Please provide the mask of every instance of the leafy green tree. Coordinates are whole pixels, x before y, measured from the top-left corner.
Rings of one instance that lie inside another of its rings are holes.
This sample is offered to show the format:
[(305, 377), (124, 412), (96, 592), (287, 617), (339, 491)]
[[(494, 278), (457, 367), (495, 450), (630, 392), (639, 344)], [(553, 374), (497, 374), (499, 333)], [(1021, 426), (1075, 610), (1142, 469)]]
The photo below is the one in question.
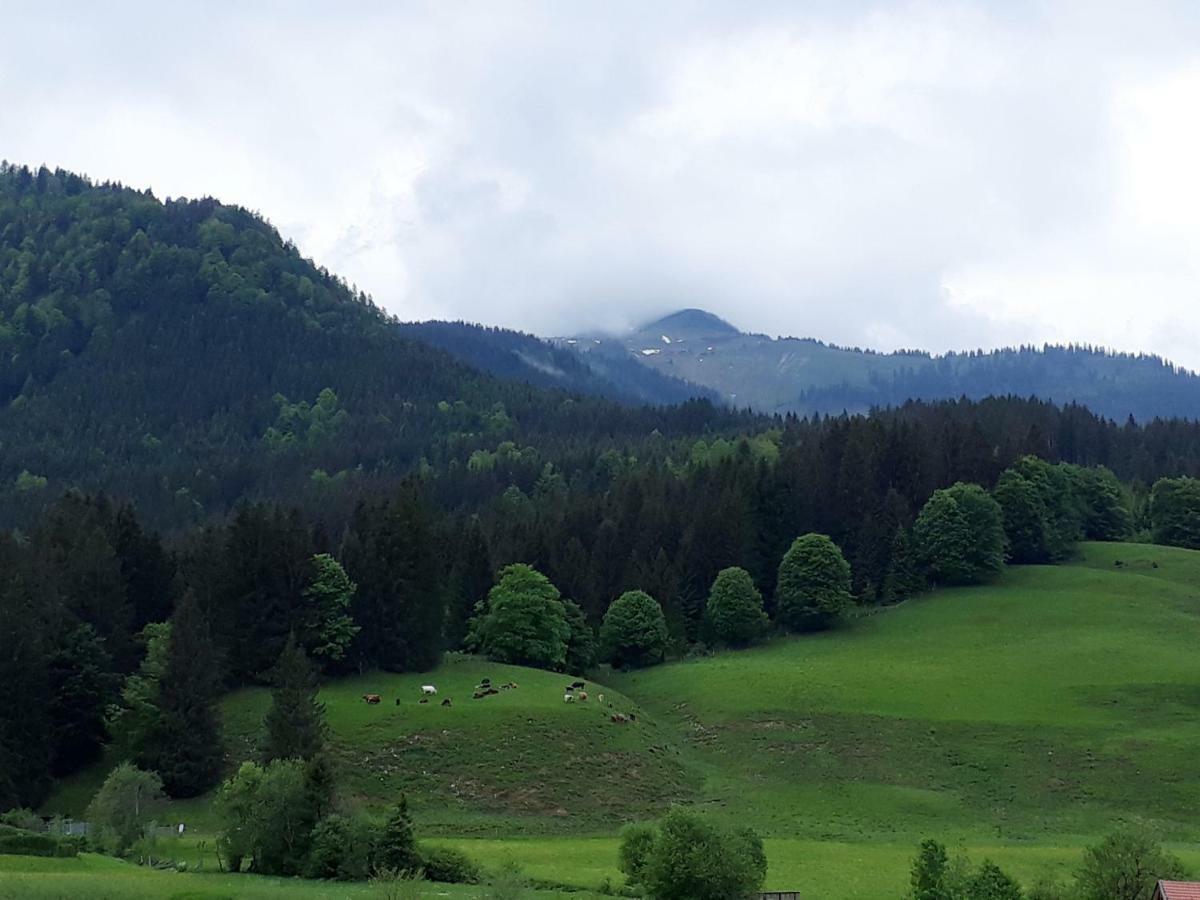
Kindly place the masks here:
[(1060, 561), (1070, 555), (1079, 539), (1083, 536), (1084, 500), (1077, 492), (1078, 477), (1072, 467), (1050, 464), (1036, 457), (1026, 456), (1016, 461), (999, 479), (994, 495), (1001, 507), (1011, 560), (1020, 563), (1043, 563)]
[(206, 619), (199, 607), (194, 593), (187, 592), (172, 619), (166, 663), (159, 685), (159, 720), (152, 732), (146, 757), (161, 777), (167, 793), (176, 798), (196, 796), (215, 784), (219, 775), (223, 753), (222, 732), (215, 704), (220, 683), (218, 659)]
[(299, 875), (308, 859), (313, 830), (320, 818), (313, 804), (305, 773), (305, 765), (298, 760), (275, 760), (264, 767), (252, 762), (243, 763), (237, 772), (221, 785), (213, 805), (220, 823), (219, 849), (229, 871), (240, 871), (244, 862), (249, 861), (249, 870), (260, 874)]
[(921, 842), (918, 854), (913, 861), (910, 874), (911, 900), (955, 900), (953, 893), (951, 872), (949, 859), (944, 845), (934, 839), (926, 839)]
[(655, 664), (664, 661), (669, 637), (663, 610), (656, 600), (644, 591), (627, 591), (612, 603), (604, 617), (599, 634), (601, 656), (616, 668), (636, 668)]
[(126, 757), (144, 764), (151, 737), (160, 720), (159, 695), (159, 683), (165, 670), (170, 639), (170, 622), (148, 623), (139, 634), (147, 649), (137, 672), (127, 676), (121, 690), (119, 703), (113, 705), (108, 712), (107, 728), (119, 758)]
[(1016, 471), (1008, 470), (1001, 475), (993, 494), (1001, 508), (1010, 560), (1019, 564), (1047, 562), (1050, 558), (1047, 542), (1047, 509), (1034, 484)]
[(740, 567), (729, 567), (719, 572), (711, 587), (706, 606), (706, 619), (709, 632), (717, 642), (737, 647), (749, 645), (762, 637), (770, 624), (763, 607), (763, 599), (748, 572)]
[(566, 611), (558, 590), (545, 576), (529, 565), (518, 563), (502, 568), (496, 585), (489, 592), (486, 604), (472, 622), (468, 645), (498, 662), (559, 670), (565, 663), (571, 634)]
[(1075, 485), (1075, 491), (1082, 508), (1082, 525), (1084, 537), (1089, 540), (1118, 541), (1127, 538), (1132, 530), (1132, 515), (1123, 489), (1115, 474), (1110, 470), (1101, 466), (1088, 467), (1068, 466)]
[(1149, 509), (1153, 536), (1156, 543), (1193, 549), (1200, 549), (1200, 479), (1183, 477), (1159, 479), (1152, 488)]
[(752, 830), (723, 828), (681, 809), (674, 809), (662, 819), (651, 842), (643, 831), (628, 831), (623, 839), (631, 845), (621, 857), (630, 860), (640, 887), (649, 900), (747, 900), (757, 897), (766, 875), (767, 863), (761, 840)]
[(985, 860), (976, 871), (968, 877), (965, 887), (965, 900), (1023, 900), (1023, 893), (1019, 884), (991, 861)]
[(621, 828), (619, 851), (619, 868), (631, 885), (637, 885), (641, 883), (654, 850), (658, 835), (657, 827), (648, 823), (630, 823)]
[(978, 485), (959, 482), (949, 488), (935, 491), (918, 516), (913, 529), (913, 540), (918, 557), (926, 567), (935, 581), (947, 584), (970, 584), (989, 580), (1002, 572), (1004, 557), (1004, 540), (1003, 518), (999, 503)]
[(795, 539), (780, 563), (775, 597), (778, 621), (789, 629), (801, 631), (816, 630), (829, 627), (838, 621), (850, 604), (851, 569), (839, 547), (826, 535), (809, 533)]
[(1177, 880), (1186, 876), (1186, 871), (1180, 860), (1164, 850), (1146, 835), (1130, 831), (1109, 834), (1100, 844), (1086, 849), (1082, 863), (1076, 875), (1076, 883), (1080, 900), (1152, 900), (1158, 879)]
[(375, 857), (378, 830), (374, 822), (364, 815), (348, 816), (332, 814), (321, 819), (312, 830), (311, 846), (304, 870), (304, 877), (316, 879), (333, 879), (351, 881), (364, 881), (371, 875)]
[(315, 554), (311, 559), (312, 571), (311, 580), (303, 592), (304, 606), (302, 614), (301, 643), (311, 655), (325, 664), (341, 662), (359, 629), (349, 612), (357, 588), (347, 575), (340, 563), (328, 553)]
[(420, 867), (421, 860), (406, 797), (402, 794), (397, 804), (393, 806), (379, 835), (376, 850), (375, 863), (377, 867), (399, 872), (410, 872)]
[(587, 621), (581, 608), (574, 601), (564, 600), (563, 604), (569, 631), (565, 667), (568, 672), (583, 673), (594, 663), (596, 652), (596, 641), (594, 629)]
[(122, 762), (111, 771), (89, 805), (87, 815), (100, 832), (115, 854), (122, 855), (137, 841), (165, 807), (162, 781), (157, 774), (141, 770), (128, 762)]
[(290, 636), (273, 673), (272, 702), (263, 720), (264, 738), (262, 753), (264, 763), (279, 759), (311, 760), (322, 751), (326, 735), (325, 708), (317, 699), (319, 687), (315, 670), (309, 661), (302, 647)]

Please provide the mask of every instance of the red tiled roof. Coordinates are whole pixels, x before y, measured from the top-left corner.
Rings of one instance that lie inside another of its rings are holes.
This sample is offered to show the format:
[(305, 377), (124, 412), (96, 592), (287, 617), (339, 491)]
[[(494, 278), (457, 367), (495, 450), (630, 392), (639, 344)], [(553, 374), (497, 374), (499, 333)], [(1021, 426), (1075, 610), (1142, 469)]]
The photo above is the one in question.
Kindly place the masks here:
[(1200, 882), (1187, 882), (1165, 881), (1159, 880), (1158, 885), (1158, 891), (1157, 896), (1164, 900), (1200, 900)]

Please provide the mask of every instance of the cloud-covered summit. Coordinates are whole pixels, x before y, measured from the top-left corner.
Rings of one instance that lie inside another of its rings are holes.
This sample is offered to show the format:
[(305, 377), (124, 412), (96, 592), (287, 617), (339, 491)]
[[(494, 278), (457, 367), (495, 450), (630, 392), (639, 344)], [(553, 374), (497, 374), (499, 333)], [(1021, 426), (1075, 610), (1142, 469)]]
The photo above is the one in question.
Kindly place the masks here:
[(58, 165), (176, 195), (211, 194), (261, 210), (318, 261), (343, 274), (403, 318), (467, 318), (550, 334), (623, 327), (687, 305), (708, 309), (754, 331), (809, 335), (844, 344), (933, 349), (1073, 339), (1157, 353), (1200, 366), (1195, 297), (1200, 278), (1200, 129), (1192, 112), (1200, 101), (1200, 16), (1190, 4), (1028, 3), (513, 3), (212, 4), (184, 9), (161, 4), (50, 4), (7, 11), (0, 154), (21, 163)]

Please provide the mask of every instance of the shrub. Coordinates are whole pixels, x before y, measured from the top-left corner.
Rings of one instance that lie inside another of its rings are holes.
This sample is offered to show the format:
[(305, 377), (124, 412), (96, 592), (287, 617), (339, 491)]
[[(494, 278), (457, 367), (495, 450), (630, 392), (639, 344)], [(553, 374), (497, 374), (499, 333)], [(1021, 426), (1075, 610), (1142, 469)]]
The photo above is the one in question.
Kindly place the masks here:
[(42, 832), (34, 832), (0, 825), (0, 854), (9, 854), (48, 857), (72, 857), (78, 854), (73, 843), (58, 840), (55, 836)]
[(481, 872), (477, 864), (465, 853), (455, 848), (440, 846), (421, 847), (420, 856), (426, 879), (430, 881), (459, 884), (478, 884), (481, 878)]
[(600, 632), (600, 641), (603, 655), (615, 668), (636, 668), (663, 662), (669, 637), (662, 608), (656, 600), (643, 591), (628, 591), (615, 600), (604, 616)]
[(747, 900), (756, 896), (765, 878), (767, 864), (761, 840), (751, 829), (730, 829), (717, 826), (683, 810), (675, 809), (666, 815), (656, 830), (643, 827), (627, 828), (622, 833), (621, 861), (623, 870), (635, 879), (648, 900)]
[(0, 824), (27, 831), (42, 832), (47, 831), (45, 823), (42, 818), (28, 808), (15, 808), (0, 814)]
[(351, 818), (334, 814), (325, 817), (313, 828), (309, 853), (304, 870), (305, 876), (311, 878), (364, 881), (371, 873), (378, 827), (364, 815)]

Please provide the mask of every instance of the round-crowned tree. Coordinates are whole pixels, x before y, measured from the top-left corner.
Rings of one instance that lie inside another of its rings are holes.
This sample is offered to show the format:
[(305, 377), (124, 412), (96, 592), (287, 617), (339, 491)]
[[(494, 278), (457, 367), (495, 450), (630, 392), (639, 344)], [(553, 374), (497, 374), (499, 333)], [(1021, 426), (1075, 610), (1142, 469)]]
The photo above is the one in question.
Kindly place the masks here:
[(918, 556), (935, 582), (948, 584), (967, 584), (984, 582), (998, 575), (1003, 568), (1005, 538), (1002, 509), (994, 498), (978, 485), (959, 482), (949, 488), (935, 491), (918, 516), (913, 528), (913, 537)]
[(467, 644), (495, 661), (519, 665), (556, 669), (565, 665), (571, 630), (566, 611), (558, 590), (543, 574), (527, 564), (512, 564), (501, 570), (497, 583), (488, 594), (486, 605), (472, 622)]
[(719, 572), (711, 588), (706, 607), (706, 622), (709, 633), (715, 641), (733, 646), (746, 646), (761, 638), (769, 624), (763, 605), (763, 598), (755, 586), (749, 573), (741, 567), (729, 567)]
[(784, 556), (779, 568), (776, 592), (777, 618), (787, 628), (800, 631), (819, 630), (835, 624), (851, 603), (851, 569), (839, 547), (826, 535), (810, 533), (797, 538)]
[(668, 642), (668, 632), (662, 608), (656, 600), (642, 590), (624, 592), (610, 607), (604, 617), (600, 631), (601, 655), (616, 668), (633, 668), (656, 664), (664, 659)]

